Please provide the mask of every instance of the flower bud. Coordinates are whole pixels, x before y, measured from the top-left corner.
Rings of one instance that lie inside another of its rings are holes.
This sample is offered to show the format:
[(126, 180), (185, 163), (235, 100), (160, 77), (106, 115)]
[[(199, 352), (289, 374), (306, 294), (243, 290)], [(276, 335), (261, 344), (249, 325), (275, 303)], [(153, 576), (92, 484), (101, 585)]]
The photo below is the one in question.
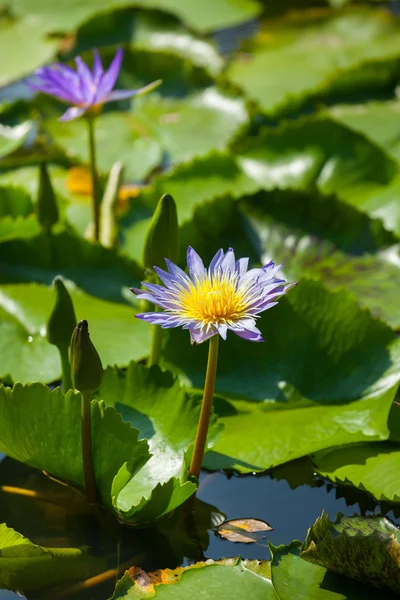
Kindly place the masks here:
[(53, 282), (56, 298), (54, 305), (47, 324), (47, 338), (50, 343), (60, 348), (64, 348), (68, 350), (72, 334), (76, 325), (76, 317), (72, 300), (61, 276), (56, 276)]
[(174, 199), (168, 194), (164, 194), (161, 198), (152, 217), (145, 241), (143, 255), (143, 263), (146, 268), (151, 268), (156, 265), (159, 266), (164, 264), (164, 258), (168, 258), (175, 263), (179, 262), (179, 229), (176, 205)]
[(101, 382), (103, 371), (101, 360), (90, 338), (88, 328), (88, 322), (82, 319), (77, 325), (72, 336), (70, 348), (71, 374), (74, 388), (83, 393), (91, 393), (98, 389)]
[(36, 209), (38, 220), (43, 229), (50, 231), (53, 226), (57, 223), (59, 216), (57, 203), (55, 195), (48, 172), (46, 162), (40, 163), (39, 185)]

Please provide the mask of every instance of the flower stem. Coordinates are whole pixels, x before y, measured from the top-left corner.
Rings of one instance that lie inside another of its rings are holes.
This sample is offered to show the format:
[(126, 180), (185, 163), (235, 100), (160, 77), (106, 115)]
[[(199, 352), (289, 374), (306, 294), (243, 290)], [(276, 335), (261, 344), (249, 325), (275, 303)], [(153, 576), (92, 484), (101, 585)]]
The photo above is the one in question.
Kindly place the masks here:
[(69, 389), (72, 389), (71, 369), (70, 365), (69, 354), (69, 347), (68, 346), (64, 347), (60, 347), (58, 348), (60, 356), (62, 372), (62, 385), (65, 394)]
[(208, 359), (206, 375), (201, 410), (196, 438), (193, 454), (190, 467), (190, 474), (198, 478), (199, 477), (204, 454), (209, 424), (212, 407), (215, 384), (218, 356), (219, 335), (217, 334), (210, 338)]
[(96, 164), (96, 152), (94, 130), (94, 118), (88, 117), (86, 121), (88, 125), (89, 139), (89, 147), (90, 163), (92, 186), (92, 201), (94, 225), (94, 237), (95, 241), (99, 241), (100, 235), (100, 195), (99, 182)]
[[(148, 367), (158, 364), (160, 359), (162, 346), (163, 336), (163, 332), (162, 328), (158, 325), (152, 325), (152, 342), (151, 349), (148, 361)], [(156, 311), (159, 311), (159, 306), (155, 306)]]
[(92, 447), (91, 430), (91, 393), (81, 393), (82, 398), (81, 403), (82, 429), (82, 450), (83, 466), (87, 498), (90, 503), (97, 503), (97, 492), (93, 467)]

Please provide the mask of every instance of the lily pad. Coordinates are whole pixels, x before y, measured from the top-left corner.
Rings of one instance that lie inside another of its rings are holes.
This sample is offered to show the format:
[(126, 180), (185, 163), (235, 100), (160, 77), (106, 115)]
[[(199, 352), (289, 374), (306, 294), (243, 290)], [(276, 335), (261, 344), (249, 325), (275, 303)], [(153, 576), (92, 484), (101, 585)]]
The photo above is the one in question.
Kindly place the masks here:
[[(2, 357), (0, 371), (0, 378), (16, 381), (25, 382), (38, 380), (47, 383), (60, 379), (61, 372), (59, 355), (55, 347), (49, 344), (46, 338), (46, 326), (54, 300), (54, 293), (51, 287), (32, 283), (0, 285), (0, 353)], [(104, 366), (117, 364), (121, 366), (127, 365), (132, 359), (141, 359), (149, 354), (151, 334), (148, 325), (134, 318), (134, 308), (126, 305), (105, 301), (84, 293), (71, 284), (70, 291), (74, 304), (77, 320), (86, 319), (89, 323), (91, 337), (99, 353)]]
[(238, 600), (244, 598), (250, 598), (254, 600), (277, 600), (270, 579), (269, 561), (251, 561), (232, 558), (218, 561), (211, 560), (194, 564), (187, 567), (179, 567), (174, 570), (170, 569), (160, 570), (153, 573), (146, 573), (141, 569), (134, 567), (129, 570), (117, 584), (112, 600), (127, 600), (131, 598), (173, 598), (177, 600), (189, 600), (196, 596), (200, 589), (203, 600), (214, 600), (217, 596), (222, 600)]
[(58, 547), (50, 548), (37, 545), (13, 529), (8, 527), (4, 523), (0, 523), (0, 588), (28, 592), (71, 580), (77, 580), (93, 576), (105, 569), (106, 564), (102, 558), (91, 555), (86, 548), (66, 548)]
[(23, 282), (40, 282), (50, 285), (56, 275), (60, 274), (73, 281), (82, 289), (88, 293), (104, 299), (126, 303), (126, 298), (131, 299), (130, 287), (139, 285), (143, 275), (142, 269), (134, 262), (121, 255), (115, 250), (92, 244), (67, 229), (51, 235), (43, 233), (29, 239), (14, 239), (0, 243), (0, 283)]
[[(200, 411), (200, 398), (189, 394), (181, 388), (178, 380), (170, 373), (161, 371), (158, 367), (146, 368), (132, 362), (125, 373), (110, 369), (105, 372), (98, 396), (117, 410), (125, 421), (140, 430), (140, 437), (148, 440), (152, 457), (129, 484), (124, 481), (123, 474), (119, 474), (114, 483), (113, 489), (118, 496), (117, 506), (125, 518), (132, 518), (133, 514), (141, 521), (149, 521), (170, 511), (192, 495), (196, 488), (195, 484), (187, 480), (187, 451), (194, 443)], [(213, 441), (219, 430), (214, 416), (211, 421), (209, 443)], [(129, 509), (132, 505), (136, 506), (133, 512)]]
[(300, 556), (301, 542), (293, 541), (290, 545), (274, 547), (271, 543), (270, 548), (272, 554), (271, 569), (271, 577), (275, 592), (280, 600), (323, 600), (358, 600), (362, 598), (366, 600), (378, 600), (382, 599), (382, 593), (367, 586), (329, 571), (325, 568), (303, 560)]
[(396, 77), (395, 59), (400, 55), (399, 26), (395, 18), (391, 18), (386, 11), (363, 9), (340, 13), (305, 11), (303, 18), (276, 22), (265, 22), (263, 29), (247, 49), (252, 53), (244, 52), (237, 55), (227, 73), (229, 80), (239, 87), (269, 115), (297, 110), (318, 96), (340, 91), (353, 91), (367, 86), (377, 88), (385, 86)]
[(400, 589), (399, 547), (400, 533), (399, 529), (385, 518), (377, 516), (367, 517), (349, 517), (339, 514), (334, 522), (330, 522), (328, 516), (324, 513), (309, 530), (301, 552), (301, 557), (306, 560), (352, 578), (358, 579), (375, 587), (391, 590), (398, 593)]
[[(142, 7), (148, 9), (155, 9), (176, 15), (188, 26), (195, 30), (206, 32), (217, 28), (233, 26), (255, 17), (261, 12), (261, 5), (255, 0), (205, 0), (200, 8), (196, 0), (187, 0), (183, 3), (179, 0), (118, 0), (113, 3), (113, 8), (128, 6)], [(103, 12), (109, 12), (110, 4), (107, 0), (90, 0), (83, 4), (77, 0), (71, 0), (68, 6), (60, 6), (57, 0), (13, 0), (12, 5), (16, 15), (31, 15), (47, 31), (60, 31), (67, 32), (77, 28), (82, 23), (94, 15)]]
[(15, 218), (18, 217), (26, 217), (33, 212), (33, 204), (31, 198), (23, 188), (7, 186), (2, 186), (0, 189), (0, 218), (8, 216)]
[(25, 13), (22, 18), (18, 19), (10, 18), (2, 14), (0, 18), (0, 47), (7, 50), (7, 60), (3, 62), (0, 77), (0, 85), (3, 86), (29, 74), (44, 63), (52, 60), (55, 56), (60, 42), (55, 38), (52, 39), (44, 35), (44, 27), (36, 20), (31, 18)]
[(337, 121), (349, 128), (364, 135), (375, 144), (381, 147), (393, 158), (400, 163), (400, 125), (399, 127), (400, 104), (399, 99), (379, 102), (371, 102), (362, 104), (344, 105), (338, 105), (333, 107), (329, 110), (329, 114)]
[(19, 217), (15, 219), (8, 217), (0, 219), (0, 242), (6, 241), (17, 238), (24, 238), (35, 237), (40, 234), (41, 228), (35, 216), (31, 216), (27, 218)]
[[(81, 445), (81, 398), (79, 393), (71, 391), (64, 394), (59, 387), (53, 391), (38, 383), (23, 386), (17, 383), (12, 389), (0, 386), (0, 420), (1, 424), (0, 451), (26, 464), (46, 471), (57, 478), (84, 489), (84, 482)], [(111, 491), (113, 480), (122, 466), (128, 463), (132, 477), (149, 458), (148, 447), (146, 440), (138, 440), (138, 431), (123, 421), (114, 408), (105, 406), (102, 402), (92, 401), (92, 441), (93, 459), (96, 483), (102, 503), (110, 509), (113, 505)]]
[(316, 454), (313, 459), (316, 470), (321, 476), (339, 484), (356, 486), (370, 494), (379, 501), (400, 502), (400, 486), (397, 474), (400, 464), (400, 445), (388, 442), (387, 443), (367, 444), (356, 445), (349, 448), (337, 449)]
[(14, 127), (4, 125), (0, 125), (0, 159), (19, 148), (27, 137), (31, 130), (33, 125), (31, 121), (26, 121)]

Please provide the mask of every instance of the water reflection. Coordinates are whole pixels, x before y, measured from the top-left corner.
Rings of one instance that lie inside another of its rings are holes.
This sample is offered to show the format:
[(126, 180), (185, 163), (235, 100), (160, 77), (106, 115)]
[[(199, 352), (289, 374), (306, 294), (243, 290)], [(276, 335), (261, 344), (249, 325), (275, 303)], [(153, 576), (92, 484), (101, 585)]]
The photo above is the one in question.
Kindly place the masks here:
[[(104, 514), (100, 517), (88, 513), (87, 507), (73, 490), (61, 486), (38, 471), (7, 458), (0, 462), (0, 484), (18, 488), (28, 488), (51, 498), (52, 502), (45, 502), (41, 499), (27, 497), (11, 492), (0, 491), (0, 508), (1, 520), (38, 544), (49, 547), (89, 547), (93, 561), (90, 569), (84, 572), (85, 588), (67, 572), (63, 584), (44, 590), (26, 593), (27, 600), (66, 598), (78, 600), (103, 600), (112, 594), (119, 567), (123, 570), (128, 566), (135, 565), (147, 570), (185, 565), (208, 558), (218, 559), (222, 557), (240, 555), (246, 558), (269, 559), (268, 540), (276, 544), (287, 544), (294, 539), (304, 540), (308, 528), (324, 509), (333, 519), (338, 511), (350, 516), (355, 513), (372, 514), (381, 510), (394, 520), (400, 517), (389, 504), (380, 506), (364, 493), (354, 489), (327, 484), (314, 476), (310, 462), (305, 458), (276, 469), (270, 475), (244, 476), (202, 472), (198, 498), (183, 510), (177, 511), (157, 523), (157, 527), (137, 529), (123, 527)], [(253, 544), (232, 543), (217, 536), (215, 530), (223, 519), (250, 517), (266, 521), (274, 528)], [(19, 597), (0, 590), (0, 600), (6, 600)]]

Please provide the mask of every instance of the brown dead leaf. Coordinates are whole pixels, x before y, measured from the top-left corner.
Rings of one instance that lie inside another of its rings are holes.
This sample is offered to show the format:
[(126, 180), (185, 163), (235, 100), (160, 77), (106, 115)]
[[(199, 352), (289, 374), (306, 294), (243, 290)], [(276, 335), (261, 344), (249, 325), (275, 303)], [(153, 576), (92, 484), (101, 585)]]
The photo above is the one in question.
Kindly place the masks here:
[(261, 538), (265, 537), (264, 533), (273, 529), (269, 524), (264, 521), (250, 518), (246, 518), (242, 519), (234, 519), (224, 522), (216, 530), (219, 536), (232, 542), (249, 543), (253, 543), (258, 542)]

